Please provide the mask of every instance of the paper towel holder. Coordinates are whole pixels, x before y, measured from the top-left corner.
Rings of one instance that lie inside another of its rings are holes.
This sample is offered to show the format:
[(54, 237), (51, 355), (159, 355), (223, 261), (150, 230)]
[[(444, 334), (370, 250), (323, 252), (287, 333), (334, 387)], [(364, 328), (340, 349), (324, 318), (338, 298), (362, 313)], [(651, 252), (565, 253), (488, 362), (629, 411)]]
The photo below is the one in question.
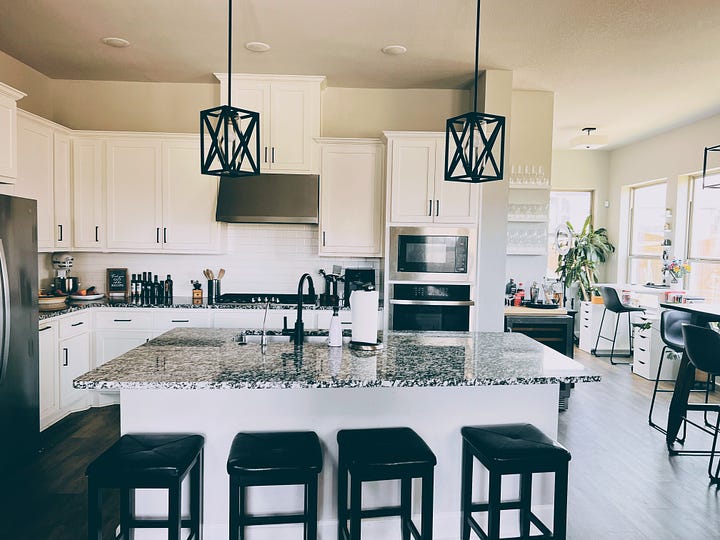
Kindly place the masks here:
[(381, 350), (385, 347), (382, 342), (378, 340), (378, 342), (374, 344), (373, 343), (359, 342), (350, 341), (349, 346), (352, 349), (362, 351), (376, 351)]

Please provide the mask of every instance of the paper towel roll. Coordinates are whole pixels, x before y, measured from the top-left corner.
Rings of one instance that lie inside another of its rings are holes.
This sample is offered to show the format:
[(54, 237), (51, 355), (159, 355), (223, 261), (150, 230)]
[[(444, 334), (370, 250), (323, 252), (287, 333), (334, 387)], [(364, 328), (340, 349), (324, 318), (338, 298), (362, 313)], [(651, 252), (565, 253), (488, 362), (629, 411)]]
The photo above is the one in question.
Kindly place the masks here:
[(378, 291), (366, 291), (356, 290), (351, 293), (350, 300), (352, 329), (351, 332), (351, 341), (358, 343), (366, 343), (377, 344), (377, 328), (379, 297)]

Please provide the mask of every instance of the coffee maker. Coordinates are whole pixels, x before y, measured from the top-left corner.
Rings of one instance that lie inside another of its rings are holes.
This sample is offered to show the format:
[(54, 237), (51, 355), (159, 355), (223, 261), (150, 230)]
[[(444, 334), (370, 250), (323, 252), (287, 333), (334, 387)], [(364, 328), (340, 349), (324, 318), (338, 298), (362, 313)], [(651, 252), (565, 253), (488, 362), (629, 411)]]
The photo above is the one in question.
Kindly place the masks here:
[(53, 282), (53, 287), (56, 292), (69, 295), (77, 292), (79, 284), (77, 277), (70, 277), (69, 274), (74, 262), (74, 257), (67, 253), (53, 253), (51, 258), (53, 267), (55, 271), (55, 276)]

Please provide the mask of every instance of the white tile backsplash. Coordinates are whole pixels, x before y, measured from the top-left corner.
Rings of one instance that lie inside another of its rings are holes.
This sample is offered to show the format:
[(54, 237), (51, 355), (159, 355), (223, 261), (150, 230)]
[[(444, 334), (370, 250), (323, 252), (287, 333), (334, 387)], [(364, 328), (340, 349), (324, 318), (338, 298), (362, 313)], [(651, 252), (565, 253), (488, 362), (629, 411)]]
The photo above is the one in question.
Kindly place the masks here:
[[(222, 292), (262, 292), (291, 293), (296, 292), (299, 277), (305, 272), (311, 273), (318, 292), (324, 292), (324, 281), (317, 271), (322, 268), (330, 273), (334, 264), (346, 268), (375, 268), (377, 284), (382, 284), (382, 259), (368, 258), (342, 258), (318, 256), (318, 227), (311, 225), (243, 224), (228, 224), (227, 233), (226, 253), (218, 255), (109, 253), (90, 253), (72, 252), (75, 259), (71, 275), (79, 277), (82, 288), (94, 285), (101, 291), (105, 291), (106, 269), (115, 267), (128, 268), (128, 274), (151, 271), (162, 279), (170, 273), (174, 281), (175, 296), (187, 296), (191, 295), (191, 280), (202, 281), (205, 292), (207, 285), (201, 270), (208, 267), (217, 273), (220, 268), (226, 268), (226, 273), (222, 285)], [(40, 286), (46, 286), (53, 275), (50, 254), (40, 254), (39, 259)]]

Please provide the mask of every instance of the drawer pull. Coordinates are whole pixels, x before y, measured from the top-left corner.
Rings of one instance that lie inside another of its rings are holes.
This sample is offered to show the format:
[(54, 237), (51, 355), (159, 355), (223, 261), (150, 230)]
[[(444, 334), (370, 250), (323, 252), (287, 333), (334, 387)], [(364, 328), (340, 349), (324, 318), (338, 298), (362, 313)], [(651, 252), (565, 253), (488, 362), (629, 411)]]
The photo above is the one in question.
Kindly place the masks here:
[(645, 352), (646, 352), (646, 349), (644, 349), (640, 347), (638, 347), (640, 351)]
[(72, 327), (76, 327), (84, 324), (84, 322), (82, 321), (74, 323), (71, 324)]
[(63, 366), (66, 367), (69, 365), (68, 357), (69, 351), (68, 353), (68, 348), (63, 348), (63, 356), (64, 354)]
[(132, 319), (114, 319), (114, 322), (132, 322)]
[(638, 362), (639, 363), (644, 365), (645, 364), (647, 363), (641, 360), (637, 360)]
[(170, 322), (177, 323), (188, 323), (191, 322), (187, 319), (181, 319), (183, 320), (178, 319), (174, 319)]
[(51, 326), (47, 326), (47, 327), (40, 328), (39, 331), (40, 332), (48, 330), (52, 328)]

